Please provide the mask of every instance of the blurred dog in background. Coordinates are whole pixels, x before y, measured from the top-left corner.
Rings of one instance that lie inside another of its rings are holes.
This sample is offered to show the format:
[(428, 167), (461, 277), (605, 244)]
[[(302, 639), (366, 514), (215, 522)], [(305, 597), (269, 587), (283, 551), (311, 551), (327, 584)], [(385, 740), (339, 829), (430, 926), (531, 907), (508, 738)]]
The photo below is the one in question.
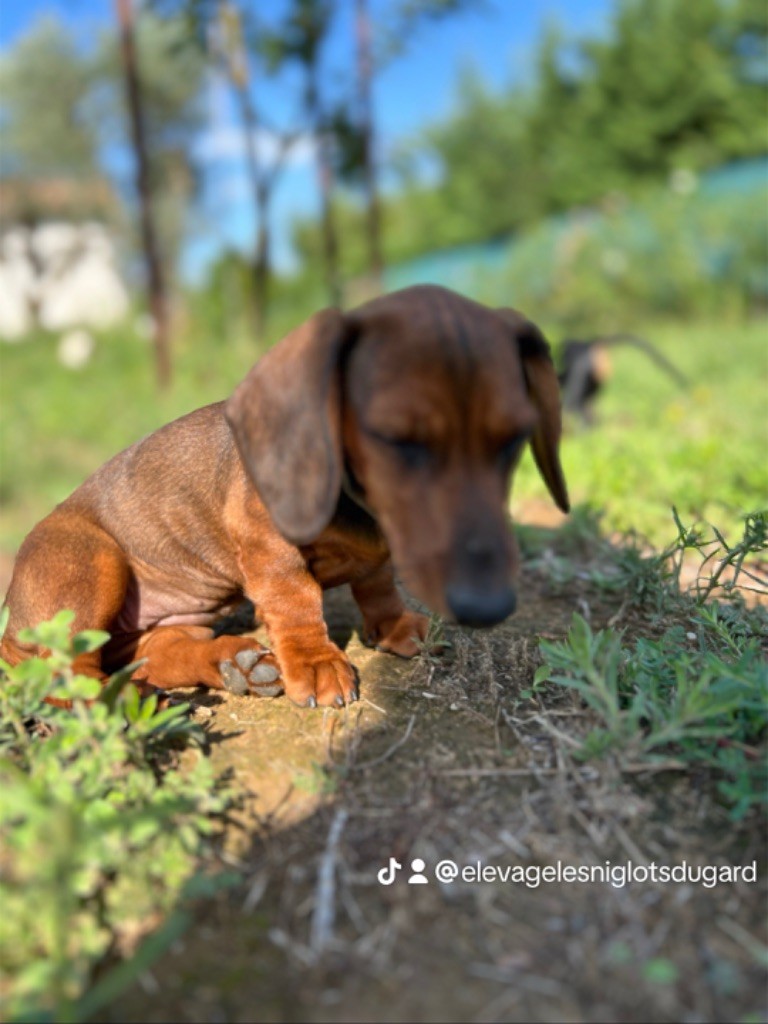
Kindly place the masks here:
[(558, 376), (562, 392), (562, 403), (564, 411), (579, 417), (583, 426), (593, 426), (595, 422), (594, 401), (612, 375), (612, 362), (609, 351), (618, 346), (631, 346), (645, 352), (656, 365), (670, 376), (682, 387), (688, 387), (688, 380), (656, 347), (646, 340), (630, 334), (621, 333), (585, 340), (567, 339), (560, 346), (560, 365)]

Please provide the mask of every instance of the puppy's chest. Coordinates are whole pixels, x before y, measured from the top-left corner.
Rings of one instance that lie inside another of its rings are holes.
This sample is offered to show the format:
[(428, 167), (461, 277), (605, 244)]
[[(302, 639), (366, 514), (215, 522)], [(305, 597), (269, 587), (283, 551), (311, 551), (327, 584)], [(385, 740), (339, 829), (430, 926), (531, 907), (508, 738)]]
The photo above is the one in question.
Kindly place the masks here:
[(362, 579), (381, 566), (389, 558), (389, 551), (383, 536), (377, 534), (370, 536), (324, 536), (312, 544), (301, 549), (310, 571), (323, 588), (330, 588)]

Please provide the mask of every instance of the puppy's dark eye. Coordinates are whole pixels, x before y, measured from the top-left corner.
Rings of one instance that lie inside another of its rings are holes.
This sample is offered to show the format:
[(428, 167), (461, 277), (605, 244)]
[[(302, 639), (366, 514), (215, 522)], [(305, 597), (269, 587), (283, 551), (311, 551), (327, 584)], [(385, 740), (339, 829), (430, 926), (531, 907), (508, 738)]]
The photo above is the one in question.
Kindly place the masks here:
[(426, 443), (408, 439), (391, 439), (386, 442), (406, 467), (412, 469), (423, 468), (431, 464), (433, 460), (433, 453)]
[(434, 453), (431, 447), (426, 442), (410, 438), (385, 435), (371, 432), (371, 436), (397, 456), (404, 467), (411, 469), (423, 468), (431, 464), (434, 460)]

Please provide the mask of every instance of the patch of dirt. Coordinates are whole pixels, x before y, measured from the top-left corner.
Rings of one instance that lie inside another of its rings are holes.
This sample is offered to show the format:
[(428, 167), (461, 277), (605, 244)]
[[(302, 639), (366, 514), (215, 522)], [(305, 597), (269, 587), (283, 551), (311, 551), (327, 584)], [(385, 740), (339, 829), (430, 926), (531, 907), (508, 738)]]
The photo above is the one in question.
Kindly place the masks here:
[[(540, 636), (562, 637), (575, 610), (604, 626), (622, 602), (577, 580), (561, 585), (529, 571), (519, 591), (521, 608), (513, 619), (492, 631), (445, 630), (454, 650), (441, 659), (426, 656), (407, 662), (366, 650), (353, 632), (358, 615), (344, 590), (328, 595), (329, 619), (361, 674), (361, 701), (346, 710), (306, 711), (279, 700), (195, 695), (212, 737), (211, 759), (218, 768), (230, 769), (245, 801), (237, 822), (227, 829), (218, 867), (238, 871), (238, 884), (196, 904), (194, 927), (113, 1007), (111, 1020), (210, 1022), (285, 1021), (685, 1021), (762, 1019), (765, 977), (758, 948), (764, 929), (764, 828), (755, 818), (734, 826), (705, 779), (673, 772), (651, 774), (619, 761), (585, 765), (573, 758), (574, 740), (590, 727), (577, 697), (559, 687), (530, 693)], [(692, 883), (533, 882), (536, 869), (571, 866), (710, 864), (748, 865), (758, 860), (758, 884), (740, 881), (711, 888)], [(531, 885), (502, 880), (437, 882), (433, 868), (447, 858), (460, 865), (526, 868)], [(390, 886), (376, 880), (392, 856), (404, 867)], [(411, 862), (424, 860), (428, 884), (408, 885)]]

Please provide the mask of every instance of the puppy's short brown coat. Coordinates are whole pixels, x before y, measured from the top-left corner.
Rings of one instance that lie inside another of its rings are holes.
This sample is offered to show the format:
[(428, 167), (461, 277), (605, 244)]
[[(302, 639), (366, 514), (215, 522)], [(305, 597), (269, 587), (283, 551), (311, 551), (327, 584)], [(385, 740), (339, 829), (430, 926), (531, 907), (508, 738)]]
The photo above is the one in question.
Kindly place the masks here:
[[(422, 285), (379, 298), (351, 312), (325, 310), (297, 328), (256, 363), (229, 401), (198, 410), (158, 430), (110, 460), (31, 531), (20, 550), (8, 596), (10, 619), (0, 653), (12, 665), (36, 652), (17, 635), (63, 608), (75, 609), (74, 629), (102, 628), (113, 636), (104, 650), (78, 656), (77, 670), (100, 678), (132, 660), (145, 659), (135, 678), (160, 688), (201, 685), (270, 694), (281, 688), (298, 704), (338, 705), (356, 698), (356, 675), (345, 654), (329, 639), (320, 604), (323, 589), (349, 582), (364, 619), (365, 638), (382, 650), (410, 657), (426, 634), (427, 619), (406, 609), (394, 584), (395, 569), (413, 594), (435, 611), (465, 624), (490, 625), (512, 613), (518, 555), (506, 513), (510, 475), (529, 439), (537, 464), (557, 505), (567, 511), (568, 499), (559, 458), (560, 398), (548, 347), (537, 327), (512, 309), (492, 310), (444, 289)], [(213, 620), (246, 596), (269, 631), (273, 655), (249, 637), (213, 636)]]

